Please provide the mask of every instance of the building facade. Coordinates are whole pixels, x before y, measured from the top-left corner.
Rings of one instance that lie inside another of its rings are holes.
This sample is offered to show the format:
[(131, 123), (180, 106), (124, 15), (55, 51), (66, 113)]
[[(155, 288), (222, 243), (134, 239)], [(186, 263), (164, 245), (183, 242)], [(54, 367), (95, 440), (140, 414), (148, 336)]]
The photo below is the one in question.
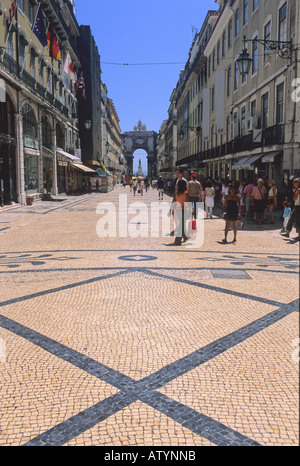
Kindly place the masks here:
[(79, 45), (81, 64), (81, 73), (79, 77), (79, 84), (81, 79), (83, 79), (84, 85), (84, 89), (79, 88), (78, 95), (79, 123), (80, 136), (82, 151), (82, 159), (84, 162), (99, 161), (101, 158), (101, 142), (102, 138), (101, 133), (101, 78), (100, 57), (90, 26), (81, 26), (79, 27), (80, 33), (80, 41)]
[(101, 119), (102, 131), (102, 154), (101, 161), (106, 169), (114, 176), (114, 184), (119, 183), (127, 172), (126, 160), (124, 152), (124, 147), (121, 133), (119, 117), (114, 104), (113, 100), (108, 97), (108, 91), (106, 86), (103, 82), (101, 85), (102, 113)]
[(75, 69), (81, 69), (77, 46), (79, 32), (74, 13), (73, 1), (65, 0), (43, 0), (39, 3), (34, 0), (19, 0), (17, 8), (12, 16), (11, 0), (3, 0), (2, 5), (2, 15), (0, 19), (0, 81), (1, 85), (0, 150), (0, 175), (2, 187), (2, 197), (5, 203), (18, 202), (25, 204), (27, 195), (37, 196), (46, 191), (56, 195), (60, 192), (67, 192), (74, 181), (70, 165), (74, 162), (80, 161), (80, 144), (77, 121), (77, 104), (75, 86), (75, 80), (64, 66), (70, 62)]
[[(181, 137), (178, 142), (178, 156), (177, 165), (211, 178), (253, 178), (257, 176), (265, 176), (276, 181), (278, 186), (283, 177), (298, 174), (300, 166), (300, 139), (299, 101), (296, 87), (300, 77), (298, 44), (300, 27), (299, 18), (300, 3), (292, 0), (233, 0), (229, 2), (218, 0), (219, 10), (208, 14), (200, 32), (196, 35), (190, 51), (189, 60), (181, 74), (177, 87), (177, 100), (178, 130)], [(245, 47), (252, 62), (248, 74), (241, 74), (239, 70), (239, 59)]]

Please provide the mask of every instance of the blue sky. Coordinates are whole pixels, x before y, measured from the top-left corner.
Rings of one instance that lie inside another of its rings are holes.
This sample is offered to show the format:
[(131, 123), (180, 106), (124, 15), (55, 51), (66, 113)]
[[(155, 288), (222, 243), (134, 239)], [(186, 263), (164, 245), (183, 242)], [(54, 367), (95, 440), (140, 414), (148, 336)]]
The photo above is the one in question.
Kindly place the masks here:
[[(177, 83), (180, 70), (185, 66), (195, 30), (200, 30), (208, 10), (219, 8), (214, 0), (79, 0), (75, 0), (76, 16), (79, 25), (90, 25), (100, 54), (102, 74), (102, 80), (108, 88), (108, 95), (113, 101), (120, 119), (120, 125), (122, 132), (131, 131), (140, 119), (146, 125), (147, 129), (158, 132), (161, 124), (168, 116), (169, 98)], [(138, 159), (141, 158), (143, 168), (146, 168), (145, 153), (139, 150), (135, 153), (134, 166), (138, 165)], [(117, 65), (108, 63), (125, 63), (130, 65)], [(148, 65), (148, 63), (169, 63), (157, 65)]]

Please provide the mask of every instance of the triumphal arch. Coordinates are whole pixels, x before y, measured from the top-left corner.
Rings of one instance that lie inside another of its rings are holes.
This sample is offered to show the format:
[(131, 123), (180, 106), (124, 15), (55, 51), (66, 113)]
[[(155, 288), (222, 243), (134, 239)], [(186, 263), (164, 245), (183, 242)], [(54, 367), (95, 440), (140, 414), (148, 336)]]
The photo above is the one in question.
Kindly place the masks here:
[(123, 133), (122, 136), (125, 149), (125, 153), (127, 164), (130, 174), (133, 174), (133, 166), (134, 152), (138, 149), (142, 149), (146, 151), (147, 155), (147, 160), (148, 164), (147, 169), (147, 173), (150, 178), (154, 177), (156, 173), (156, 145), (157, 133), (153, 131), (147, 131), (146, 124), (145, 126), (140, 120), (137, 125), (138, 126), (134, 126), (133, 131)]

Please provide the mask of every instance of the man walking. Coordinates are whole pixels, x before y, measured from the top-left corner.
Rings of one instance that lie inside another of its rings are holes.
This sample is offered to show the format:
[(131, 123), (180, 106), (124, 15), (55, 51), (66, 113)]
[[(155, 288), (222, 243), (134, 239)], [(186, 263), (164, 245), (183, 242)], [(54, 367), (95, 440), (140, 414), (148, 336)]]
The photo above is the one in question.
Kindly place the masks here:
[(157, 183), (158, 193), (159, 199), (163, 200), (163, 196), (165, 187), (165, 180), (161, 177), (159, 177), (159, 179)]
[(200, 199), (202, 192), (202, 188), (200, 183), (196, 178), (196, 174), (191, 174), (190, 176), (190, 180), (187, 184), (187, 190), (189, 198), (189, 202), (193, 203), (192, 204), (193, 212), (194, 216), (196, 216), (196, 205), (200, 200)]

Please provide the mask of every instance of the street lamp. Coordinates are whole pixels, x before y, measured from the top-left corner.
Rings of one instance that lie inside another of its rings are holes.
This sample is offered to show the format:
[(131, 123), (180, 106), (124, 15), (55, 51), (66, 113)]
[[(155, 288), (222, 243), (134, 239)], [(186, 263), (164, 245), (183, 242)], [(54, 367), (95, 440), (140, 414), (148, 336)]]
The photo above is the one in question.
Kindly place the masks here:
[(287, 59), (291, 59), (292, 47), (292, 40), (288, 41), (279, 41), (259, 39), (246, 39), (245, 34), (243, 38), (244, 46), (242, 52), (237, 60), (238, 66), (239, 66), (239, 70), (242, 75), (249, 74), (252, 61), (252, 59), (247, 51), (246, 42), (259, 43), (263, 45), (267, 49), (271, 51), (275, 52), (282, 58)]
[(87, 130), (91, 128), (91, 124), (92, 124), (91, 120), (85, 120), (84, 124), (86, 129), (87, 129)]

